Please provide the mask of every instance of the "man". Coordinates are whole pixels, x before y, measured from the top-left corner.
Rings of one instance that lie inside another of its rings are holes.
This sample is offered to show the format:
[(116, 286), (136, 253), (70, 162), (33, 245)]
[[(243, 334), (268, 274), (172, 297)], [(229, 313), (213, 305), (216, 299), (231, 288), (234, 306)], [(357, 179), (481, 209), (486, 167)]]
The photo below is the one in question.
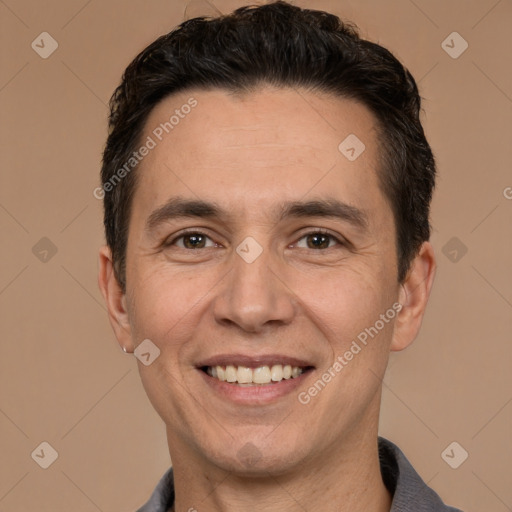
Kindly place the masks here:
[(142, 512), (230, 511), (452, 511), (426, 486), (396, 446), (377, 435), (382, 382), (390, 352), (405, 349), (418, 333), (434, 278), (435, 260), (430, 240), (429, 209), (435, 174), (434, 160), (419, 120), (420, 99), (413, 77), (386, 49), (359, 38), (356, 29), (332, 15), (279, 2), (247, 8), (216, 19), (192, 19), (150, 45), (129, 65), (111, 103), (110, 131), (104, 154), (100, 195), (104, 197), (107, 245), (100, 251), (99, 282), (120, 347), (138, 357), (141, 378), (149, 398), (164, 421), (173, 468), (164, 475)]

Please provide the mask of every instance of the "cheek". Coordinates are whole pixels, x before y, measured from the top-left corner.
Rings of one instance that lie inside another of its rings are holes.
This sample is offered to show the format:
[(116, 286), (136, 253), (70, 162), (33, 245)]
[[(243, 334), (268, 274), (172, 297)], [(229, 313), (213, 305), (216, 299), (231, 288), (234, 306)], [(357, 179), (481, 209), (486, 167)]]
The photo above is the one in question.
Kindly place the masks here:
[(208, 300), (208, 293), (212, 291), (221, 277), (211, 273), (204, 272), (199, 275), (186, 272), (177, 272), (165, 267), (165, 263), (160, 266), (152, 266), (145, 269), (142, 264), (138, 265), (136, 270), (132, 273), (132, 287), (134, 298), (134, 306), (130, 315), (133, 331), (137, 337), (136, 344), (143, 339), (148, 338), (158, 345), (161, 351), (166, 351), (171, 358), (182, 341), (184, 332), (193, 333), (194, 325), (194, 320)]
[(365, 328), (375, 323), (379, 316), (392, 306), (394, 299), (394, 295), (389, 288), (390, 284), (382, 280), (375, 271), (370, 268), (361, 266), (359, 269), (353, 268), (333, 272), (321, 280), (304, 281), (301, 285), (297, 280), (295, 286), (301, 286), (304, 293), (302, 297), (306, 307), (318, 317), (318, 324), (326, 327), (326, 333), (341, 350), (348, 341), (355, 337)]
[(188, 373), (196, 370), (183, 363), (189, 340), (197, 330), (208, 295), (214, 284), (207, 276), (195, 277), (154, 265), (146, 269), (139, 263), (137, 270), (132, 273), (131, 289), (133, 294), (132, 307), (130, 313), (131, 326), (136, 345), (145, 339), (150, 339), (160, 350), (160, 356), (149, 366), (138, 364), (140, 376), (148, 397), (155, 409), (167, 424), (174, 423), (176, 417), (185, 418), (190, 407), (190, 395), (187, 386)]
[[(321, 304), (317, 304), (323, 316), (323, 324), (328, 327), (331, 332), (327, 333), (333, 350), (336, 355), (341, 355), (348, 350), (352, 342), (357, 339), (363, 339), (365, 330), (374, 325), (380, 314), (385, 312), (387, 307), (376, 289), (365, 287), (359, 287), (351, 289), (347, 286), (342, 289), (330, 293), (327, 299)], [(372, 351), (367, 350), (363, 356), (366, 360)]]
[[(393, 293), (391, 283), (383, 280), (379, 273), (361, 268), (360, 272), (348, 271), (339, 274), (328, 283), (316, 288), (308, 309), (314, 312), (317, 318), (316, 325), (323, 329), (324, 338), (329, 344), (330, 355), (319, 372), (318, 378), (329, 380), (328, 388), (313, 407), (323, 408), (364, 410), (374, 397), (386, 368), (396, 312), (392, 307), (396, 298)], [(308, 388), (304, 390), (309, 397), (316, 396), (317, 389)]]

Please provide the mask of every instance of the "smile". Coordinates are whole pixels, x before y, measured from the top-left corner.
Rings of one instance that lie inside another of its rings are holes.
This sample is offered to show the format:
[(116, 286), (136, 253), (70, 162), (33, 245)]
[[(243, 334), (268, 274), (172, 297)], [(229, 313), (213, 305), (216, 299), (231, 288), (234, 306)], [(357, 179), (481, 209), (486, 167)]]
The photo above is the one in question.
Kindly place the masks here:
[(265, 365), (253, 368), (242, 365), (208, 366), (202, 368), (208, 375), (222, 382), (226, 382), (234, 384), (251, 386), (254, 385), (261, 385), (282, 382), (280, 381), (298, 377), (304, 372), (305, 368), (288, 364), (274, 364), (272, 365)]
[(238, 405), (258, 406), (275, 403), (286, 396), (292, 395), (300, 387), (304, 385), (304, 381), (314, 374), (315, 366), (312, 361), (283, 354), (257, 354), (225, 353), (205, 358), (197, 362), (195, 366), (204, 383), (214, 396)]

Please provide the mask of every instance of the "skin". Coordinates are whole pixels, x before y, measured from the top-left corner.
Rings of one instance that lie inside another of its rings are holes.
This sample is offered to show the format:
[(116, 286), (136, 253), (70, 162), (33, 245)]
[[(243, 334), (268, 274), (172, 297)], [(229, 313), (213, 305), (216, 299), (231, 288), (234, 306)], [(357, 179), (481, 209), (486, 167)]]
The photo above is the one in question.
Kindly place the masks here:
[[(142, 140), (193, 95), (199, 105), (141, 161), (130, 223), (127, 250), (126, 294), (115, 280), (109, 247), (100, 248), (99, 284), (106, 301), (111, 322), (120, 345), (130, 353), (145, 339), (150, 339), (162, 353), (149, 367), (138, 362), (141, 379), (150, 400), (166, 424), (168, 442), (175, 473), (176, 510), (240, 511), (389, 511), (392, 500), (382, 481), (377, 450), (378, 419), (383, 378), (390, 352), (404, 349), (414, 340), (420, 327), (434, 277), (435, 261), (431, 244), (424, 242), (403, 284), (397, 281), (396, 233), (391, 207), (378, 186), (379, 152), (375, 118), (367, 108), (355, 101), (309, 91), (264, 87), (242, 96), (219, 90), (188, 90), (165, 99), (150, 114)], [(230, 352), (254, 355), (279, 353), (306, 359), (315, 368), (305, 376), (296, 390), (270, 403), (236, 404), (209, 388), (196, 366), (201, 359)], [(329, 199), (341, 200), (366, 214), (366, 229), (341, 219), (313, 216), (280, 219), (274, 211), (282, 202)], [(374, 324), (397, 301), (403, 309), (306, 405), (299, 402), (297, 393), (308, 390), (365, 329)], [(146, 223), (152, 212), (176, 196), (214, 202), (227, 211), (226, 218), (173, 218), (148, 231)], [(349, 161), (338, 149), (338, 144), (353, 132), (367, 147), (355, 161)], [(260, 256), (248, 264), (235, 250), (248, 235), (262, 247)], [(194, 228), (207, 236), (201, 248), (190, 248), (191, 239), (178, 238), (182, 229)], [(318, 227), (333, 235), (320, 249), (313, 244)]]

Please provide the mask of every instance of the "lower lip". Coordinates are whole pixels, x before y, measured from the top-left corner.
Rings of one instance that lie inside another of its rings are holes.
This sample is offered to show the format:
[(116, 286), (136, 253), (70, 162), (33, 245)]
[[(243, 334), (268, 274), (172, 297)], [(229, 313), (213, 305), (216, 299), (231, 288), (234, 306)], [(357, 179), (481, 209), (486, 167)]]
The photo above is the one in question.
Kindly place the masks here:
[(304, 383), (304, 380), (312, 373), (312, 369), (307, 370), (297, 377), (288, 379), (284, 379), (276, 383), (268, 384), (258, 384), (251, 386), (243, 386), (226, 382), (210, 376), (205, 372), (200, 369), (197, 369), (206, 383), (215, 393), (226, 399), (239, 404), (248, 404), (255, 405), (272, 403), (278, 399), (291, 393)]

